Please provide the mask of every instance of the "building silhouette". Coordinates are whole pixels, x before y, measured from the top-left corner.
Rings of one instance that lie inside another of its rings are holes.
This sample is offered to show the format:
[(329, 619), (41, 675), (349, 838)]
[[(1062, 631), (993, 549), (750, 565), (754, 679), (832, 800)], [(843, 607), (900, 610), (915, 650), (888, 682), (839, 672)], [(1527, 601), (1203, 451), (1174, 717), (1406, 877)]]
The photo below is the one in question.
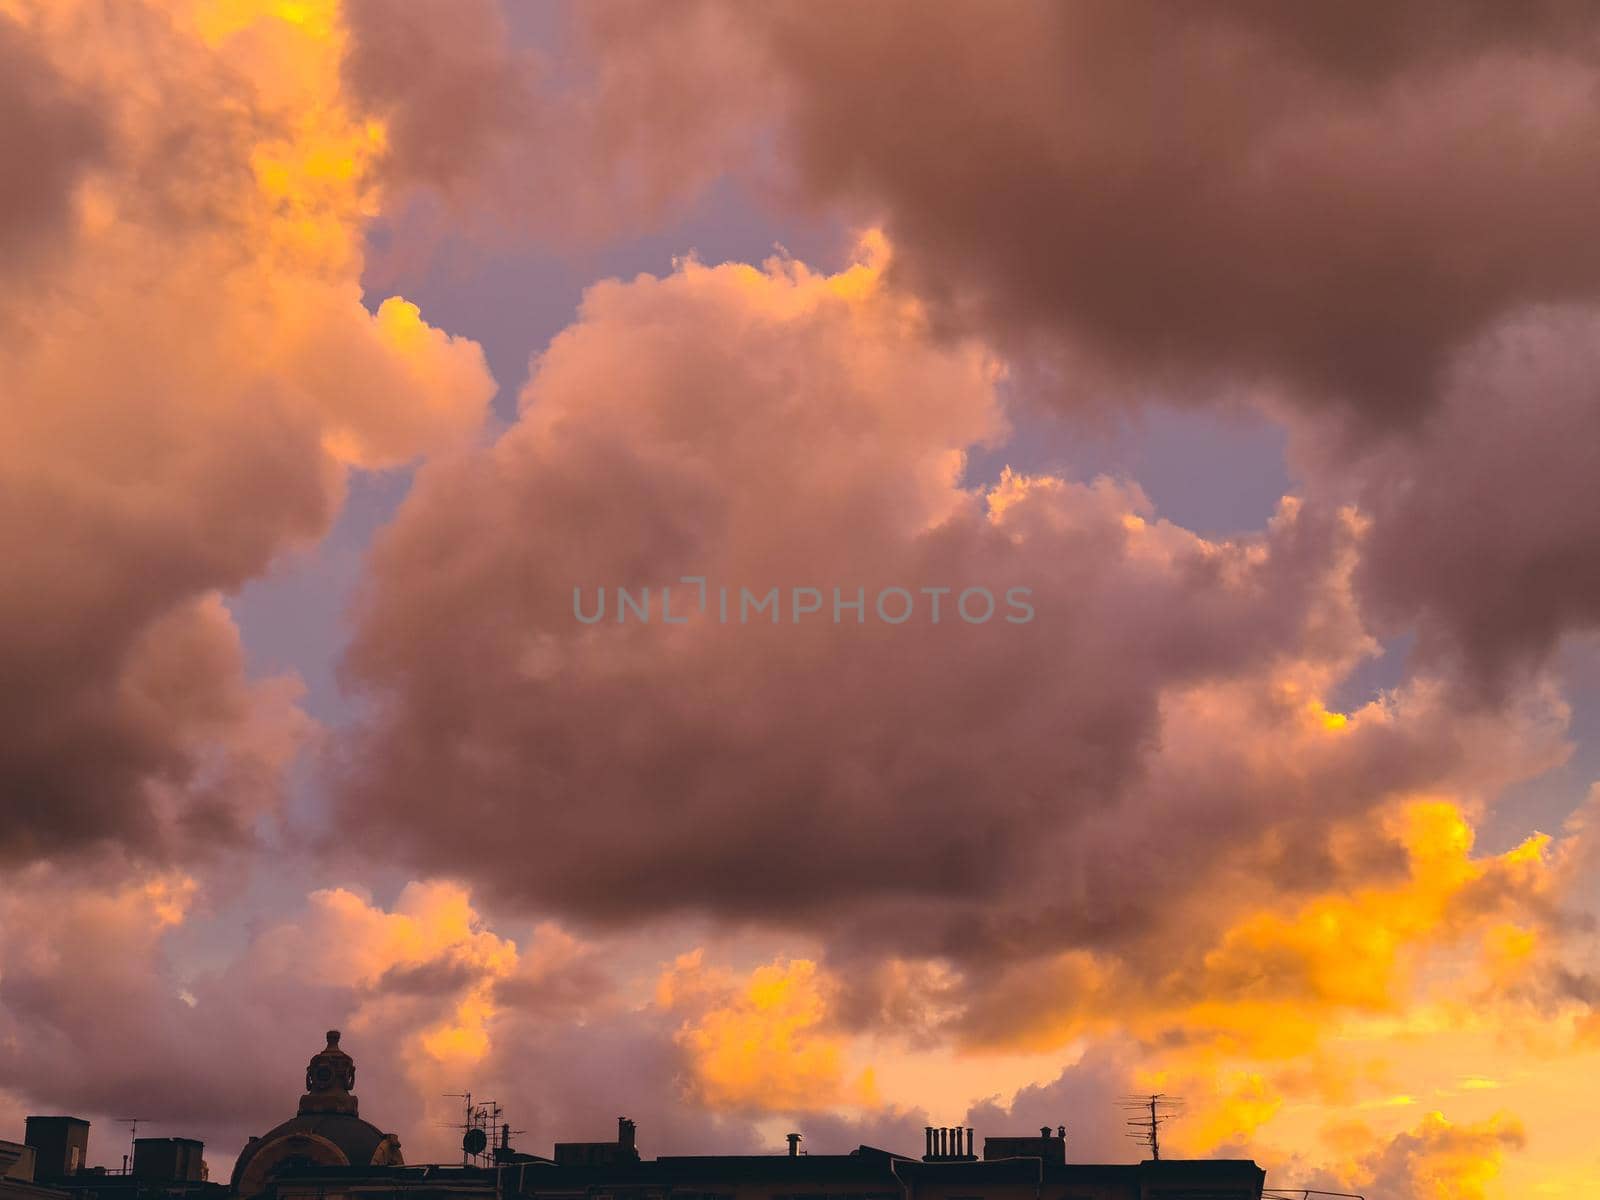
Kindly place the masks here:
[(311, 1058), (306, 1071), (306, 1092), (300, 1099), (296, 1115), (259, 1137), (252, 1137), (237, 1158), (231, 1181), (233, 1192), (243, 1200), (259, 1196), (269, 1190), (271, 1179), (288, 1167), (388, 1167), (404, 1165), (398, 1138), (359, 1118), (357, 1097), (353, 1094), (355, 1070), (353, 1059), (339, 1047), (340, 1032), (329, 1030), (326, 1047)]
[(230, 1188), (208, 1181), (201, 1141), (179, 1137), (136, 1137), (122, 1171), (87, 1166), (89, 1122), (73, 1116), (28, 1116), (23, 1144), (0, 1140), (0, 1200), (153, 1200), (228, 1200)]
[(615, 1141), (555, 1143), (550, 1157), (517, 1152), (509, 1144), (509, 1126), (501, 1126), (494, 1144), (477, 1128), (467, 1129), (468, 1165), (406, 1165), (398, 1138), (359, 1118), (353, 1059), (339, 1046), (339, 1031), (328, 1031), (326, 1047), (311, 1058), (296, 1114), (245, 1145), (227, 1185), (209, 1181), (200, 1141), (183, 1138), (139, 1138), (123, 1171), (87, 1167), (89, 1122), (70, 1116), (29, 1116), (23, 1144), (0, 1141), (0, 1200), (1261, 1200), (1266, 1173), (1250, 1159), (1150, 1160), (1133, 1164), (1093, 1164), (1068, 1161), (1066, 1128), (1041, 1128), (1038, 1135), (984, 1137), (979, 1153), (973, 1128), (928, 1128), (920, 1158), (865, 1145), (845, 1154), (805, 1154), (801, 1134), (789, 1134), (786, 1154), (641, 1156), (634, 1121), (619, 1117)]

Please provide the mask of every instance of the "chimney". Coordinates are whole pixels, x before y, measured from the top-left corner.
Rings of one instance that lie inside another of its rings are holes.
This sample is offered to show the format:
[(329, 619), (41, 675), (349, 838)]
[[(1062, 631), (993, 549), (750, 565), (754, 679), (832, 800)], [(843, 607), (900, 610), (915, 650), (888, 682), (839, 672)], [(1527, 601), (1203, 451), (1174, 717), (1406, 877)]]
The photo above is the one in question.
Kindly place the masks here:
[(934, 1155), (934, 1127), (928, 1125), (925, 1129), (925, 1159), (931, 1159)]
[(86, 1166), (89, 1121), (69, 1116), (27, 1116), (25, 1124), (25, 1144), (35, 1150), (35, 1179), (44, 1182), (60, 1180), (75, 1175)]
[(974, 1152), (974, 1135), (975, 1131), (972, 1127), (968, 1127), (966, 1131), (967, 1138), (966, 1143), (966, 1157), (971, 1158), (975, 1157)]
[(625, 1152), (635, 1152), (636, 1124), (631, 1119), (624, 1117), (618, 1117), (618, 1142)]
[(788, 1144), (788, 1157), (798, 1157), (799, 1153), (799, 1144), (802, 1139), (802, 1135), (797, 1132), (791, 1132), (786, 1135)]
[(1040, 1128), (1040, 1135), (1042, 1139), (1049, 1139), (1051, 1135), (1051, 1132), (1048, 1126)]

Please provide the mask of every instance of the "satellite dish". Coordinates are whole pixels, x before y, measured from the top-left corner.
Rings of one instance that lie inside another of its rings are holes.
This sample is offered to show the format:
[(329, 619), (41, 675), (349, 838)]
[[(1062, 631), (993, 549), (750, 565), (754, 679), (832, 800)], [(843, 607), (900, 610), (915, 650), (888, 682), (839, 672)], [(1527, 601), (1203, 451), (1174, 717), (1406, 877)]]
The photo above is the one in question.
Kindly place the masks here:
[(485, 1131), (481, 1128), (474, 1127), (468, 1130), (463, 1137), (462, 1146), (464, 1152), (474, 1156), (481, 1155), (486, 1149), (488, 1141)]

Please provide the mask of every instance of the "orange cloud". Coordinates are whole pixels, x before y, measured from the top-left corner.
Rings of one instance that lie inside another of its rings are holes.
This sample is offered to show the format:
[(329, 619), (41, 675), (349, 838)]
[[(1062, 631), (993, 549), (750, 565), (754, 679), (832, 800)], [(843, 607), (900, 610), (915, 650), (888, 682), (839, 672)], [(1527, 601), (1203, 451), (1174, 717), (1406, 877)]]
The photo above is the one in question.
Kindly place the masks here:
[(1367, 1144), (1357, 1151), (1354, 1161), (1338, 1169), (1339, 1178), (1349, 1186), (1362, 1189), (1369, 1194), (1404, 1200), (1484, 1200), (1502, 1169), (1507, 1152), (1523, 1147), (1527, 1137), (1519, 1120), (1504, 1114), (1475, 1124), (1454, 1125), (1438, 1112), (1430, 1112), (1410, 1131), (1400, 1133), (1383, 1143), (1357, 1129), (1344, 1132), (1336, 1140)]
[(111, 843), (140, 856), (192, 853), (249, 841), (259, 817), (272, 810), (297, 737), (293, 685), (249, 682), (222, 596), (267, 571), (278, 554), (321, 537), (341, 505), (346, 469), (390, 466), (469, 439), (494, 388), (477, 346), (426, 326), (414, 306), (393, 297), (369, 313), (361, 291), (364, 226), (383, 202), (374, 175), (385, 146), (382, 124), (348, 102), (341, 71), (347, 43), (337, 4), (211, 1), (118, 4), (17, 0), (0, 15), (0, 53), (15, 45), (60, 110), (62, 146), (70, 146), (73, 105), (93, 113), (101, 141), (58, 178), (56, 247), (9, 289), (0, 310), (0, 371), (10, 398), (0, 456), (0, 542), (11, 579), (30, 581), (0, 593), (0, 671), (38, 681), (29, 703), (0, 723), (1, 860), (20, 861)]
[(878, 1103), (870, 1070), (852, 1076), (846, 1062), (847, 1042), (827, 1030), (831, 989), (813, 961), (780, 960), (757, 968), (744, 978), (705, 966), (701, 950), (680, 956), (657, 984), (656, 1003), (675, 1012), (689, 1008), (675, 1037), (688, 1054), (692, 1076), (690, 1088), (697, 1100), (713, 1109), (795, 1112)]

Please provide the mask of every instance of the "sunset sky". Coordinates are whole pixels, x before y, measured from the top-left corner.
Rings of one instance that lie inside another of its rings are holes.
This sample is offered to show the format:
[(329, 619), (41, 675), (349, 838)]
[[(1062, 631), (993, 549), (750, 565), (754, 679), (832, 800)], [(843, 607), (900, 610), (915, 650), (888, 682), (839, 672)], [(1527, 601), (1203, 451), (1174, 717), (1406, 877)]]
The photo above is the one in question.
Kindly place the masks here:
[[(1600, 8), (1583, 0), (811, 2), (440, 0), (0, 0), (0, 1139), (37, 1111), (91, 1119), (90, 1161), (119, 1165), (131, 1114), (143, 1133), (203, 1137), (215, 1180), (247, 1139), (294, 1113), (305, 1061), (335, 1026), (356, 1062), (362, 1116), (400, 1136), (409, 1163), (453, 1158), (459, 1091), (500, 1100), (525, 1150), (609, 1136), (626, 1113), (645, 1153), (781, 1152), (790, 1129), (815, 1153), (869, 1144), (920, 1154), (924, 1125), (974, 1125), (980, 1137), (1066, 1124), (1069, 1160), (1136, 1161), (1118, 1100), (1139, 1091), (1182, 1096), (1163, 1154), (1255, 1157), (1270, 1183), (1412, 1200), (1574, 1196), (1600, 1178), (1594, 1082), (1600, 1070)], [(574, 590), (690, 595), (703, 577), (713, 600), (683, 623), (574, 619)], [(1032, 620), (968, 622), (950, 607), (964, 588), (1027, 588)], [(716, 588), (784, 589), (780, 622), (717, 620)], [(904, 624), (878, 619), (871, 598), (898, 586), (920, 597)], [(821, 615), (791, 619), (792, 589), (818, 588)], [(935, 623), (918, 589), (952, 588)], [(865, 620), (831, 608), (864, 588)]]

